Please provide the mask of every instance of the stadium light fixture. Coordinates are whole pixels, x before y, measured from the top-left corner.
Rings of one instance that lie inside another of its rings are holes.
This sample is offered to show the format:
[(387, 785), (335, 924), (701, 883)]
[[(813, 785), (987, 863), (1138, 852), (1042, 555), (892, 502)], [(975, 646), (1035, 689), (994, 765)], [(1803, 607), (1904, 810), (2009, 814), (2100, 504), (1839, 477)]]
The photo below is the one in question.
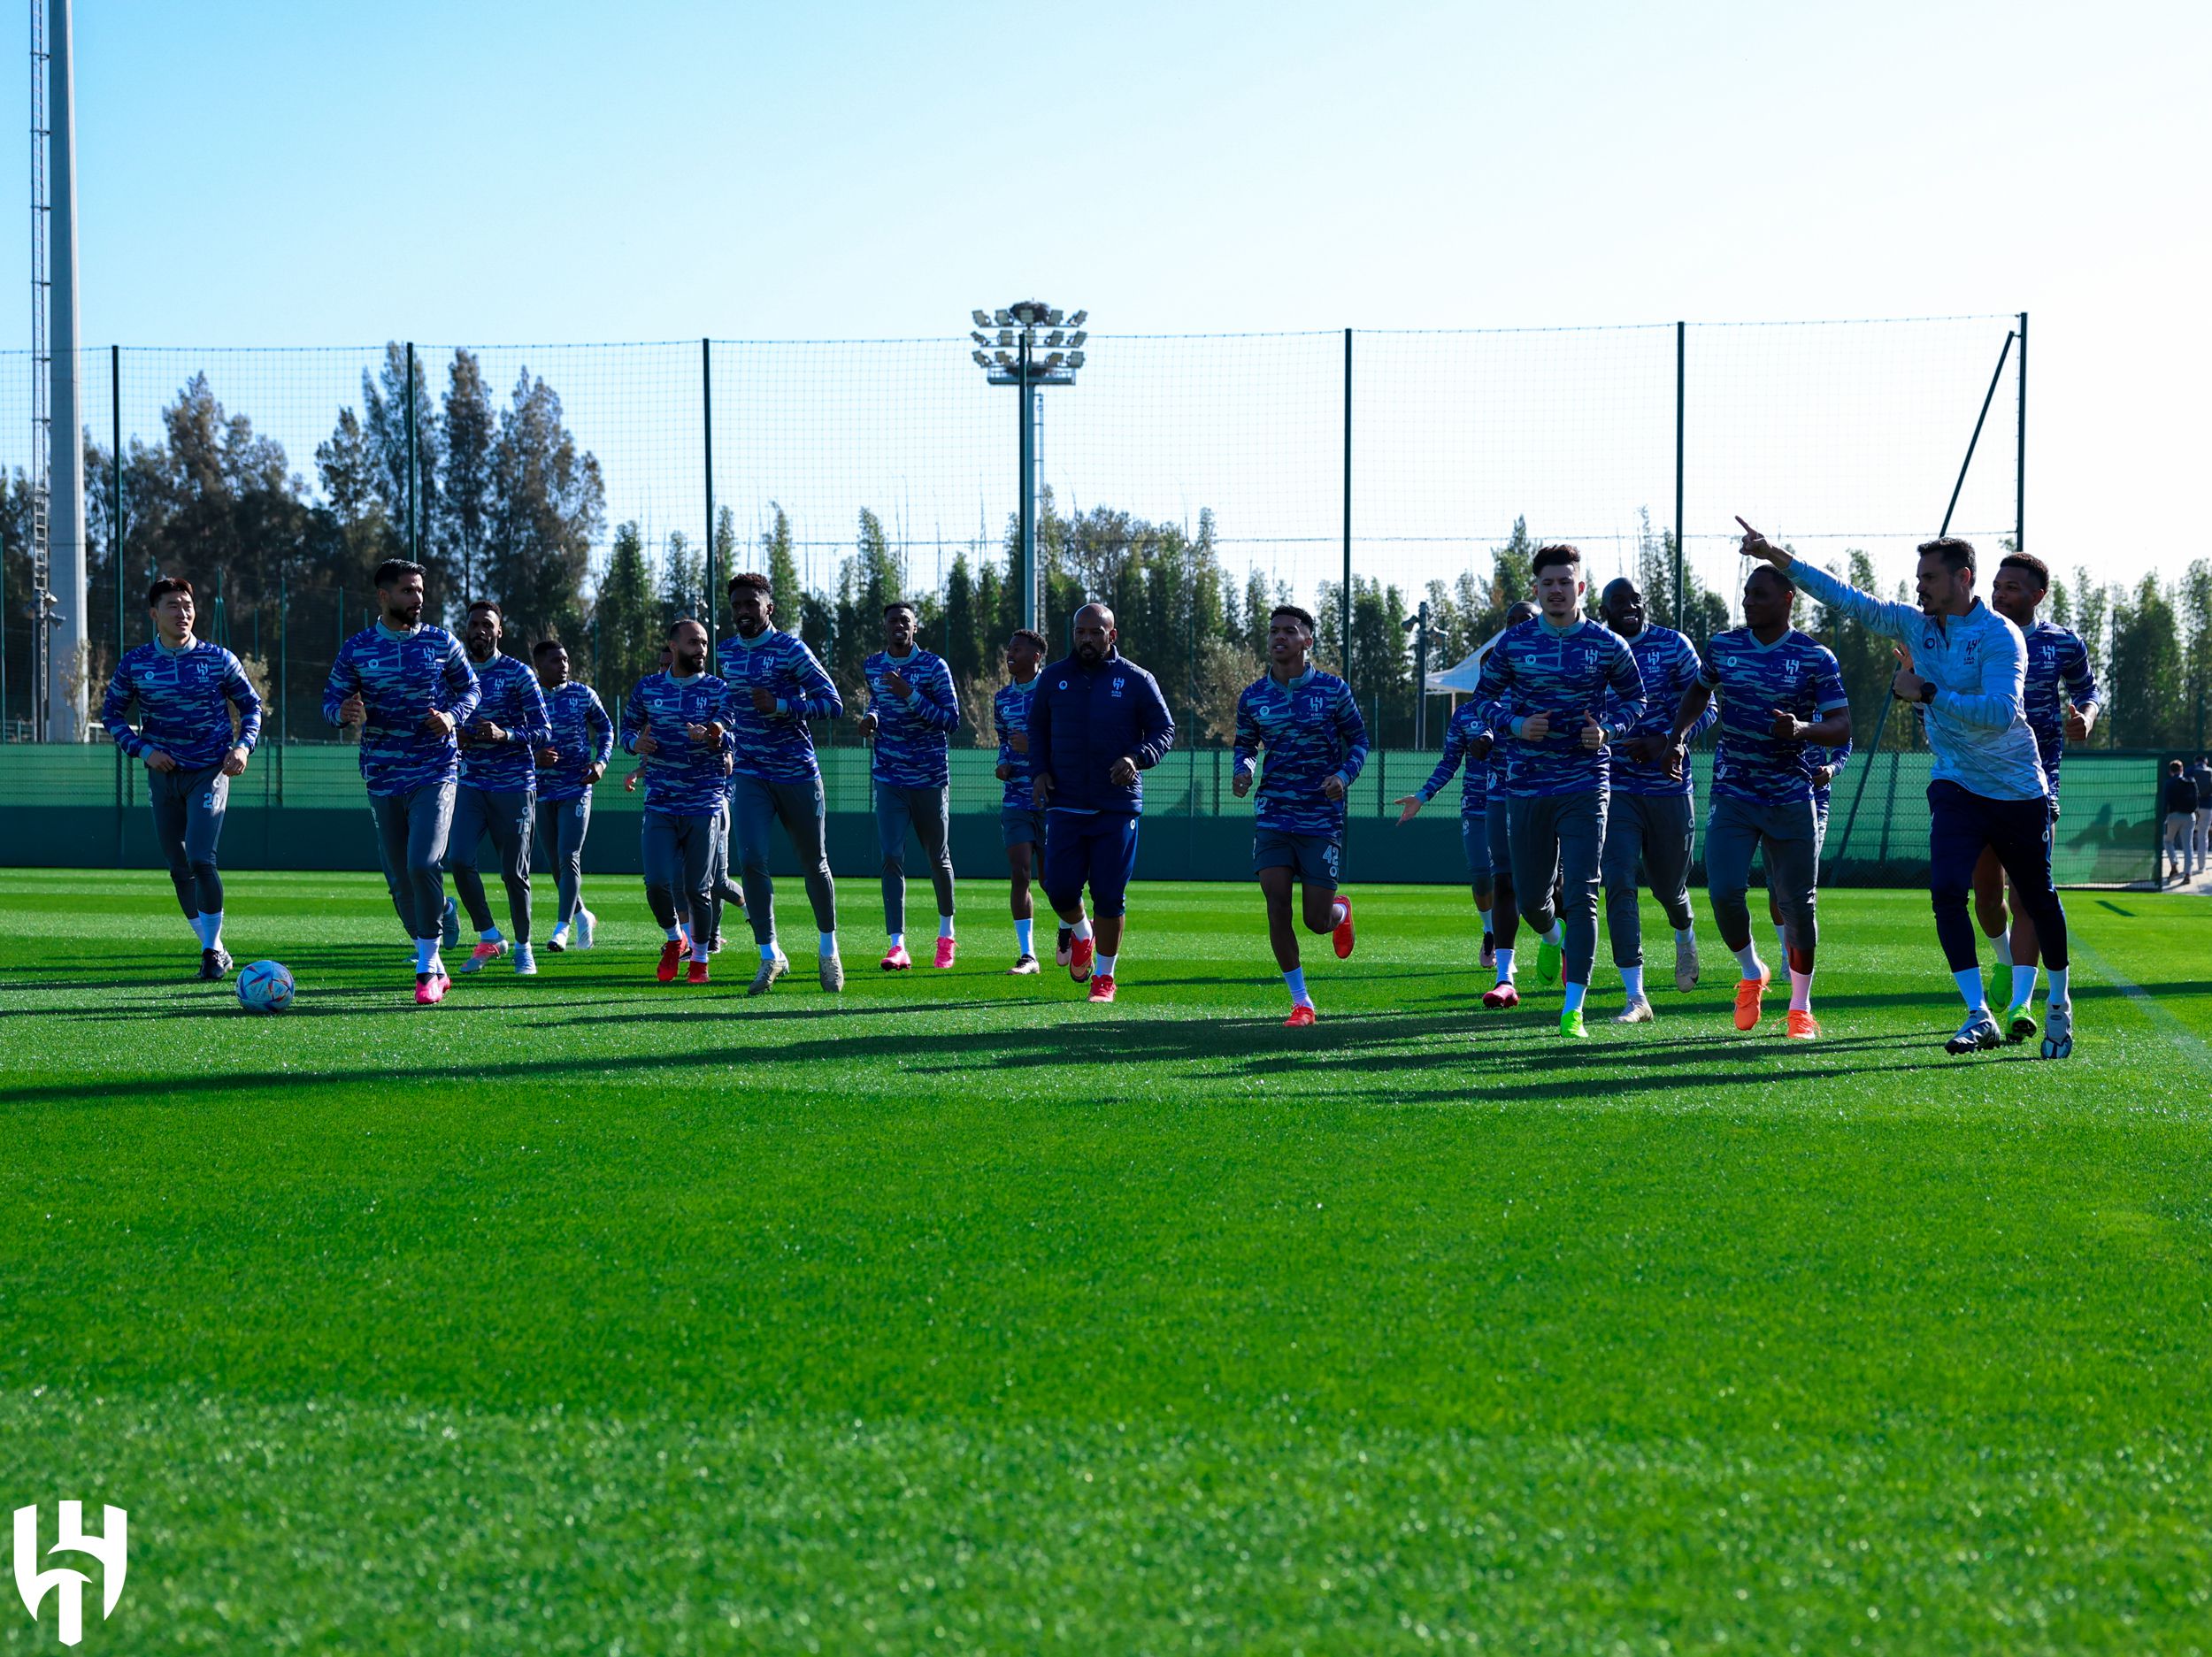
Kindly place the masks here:
[[(1041, 597), (1036, 548), (1036, 445), (1041, 421), (1041, 402), (1034, 394), (1048, 387), (1072, 387), (1087, 357), (1085, 352), (1087, 310), (1071, 316), (1040, 301), (1027, 300), (991, 311), (988, 323), (982, 309), (971, 311), (978, 331), (970, 334), (979, 347), (971, 357), (985, 372), (988, 385), (1017, 387), (1019, 394), (1020, 625), (1033, 629), (1040, 625)], [(982, 331), (987, 326), (996, 330), (995, 349)]]

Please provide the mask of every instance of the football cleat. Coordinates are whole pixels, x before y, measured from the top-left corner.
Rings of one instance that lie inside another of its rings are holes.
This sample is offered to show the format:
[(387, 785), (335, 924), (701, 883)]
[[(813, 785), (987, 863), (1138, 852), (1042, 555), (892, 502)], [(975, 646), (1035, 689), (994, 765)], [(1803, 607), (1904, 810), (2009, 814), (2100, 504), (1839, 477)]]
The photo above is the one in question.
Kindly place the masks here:
[(1958, 1055), (1993, 1049), (2002, 1044), (2003, 1038), (1994, 1019), (1985, 1007), (1977, 1009), (1969, 1014), (1960, 1028), (1945, 1044), (1947, 1054)]
[(1090, 978), (1088, 999), (1091, 1002), (1111, 1002), (1115, 1000), (1116, 982), (1112, 975), (1100, 974)]
[(2070, 1003), (2062, 1006), (2055, 1004), (2047, 1007), (2044, 1033), (2039, 1047), (2040, 1056), (2047, 1060), (2060, 1060), (2070, 1057), (2073, 1048), (2071, 1028), (2071, 1009)]
[(568, 947), (568, 934), (566, 927), (557, 927), (546, 941), (546, 947), (549, 953), (564, 953)]
[(442, 970), (418, 973), (415, 999), (418, 1005), (434, 1005), (442, 1001), (450, 986), (451, 979)]
[(1571, 1039), (1587, 1039), (1587, 1033), (1582, 1011), (1578, 1009), (1563, 1010), (1560, 1020), (1559, 1029), (1561, 1036)]
[(197, 975), (199, 979), (206, 981), (220, 981), (231, 968), (233, 963), (229, 954), (219, 947), (204, 948)]
[(1007, 976), (1025, 976), (1037, 974), (1041, 970), (1039, 962), (1033, 955), (1023, 954), (1013, 965), (1007, 970)]
[(1695, 937), (1694, 933), (1687, 938), (1677, 938), (1676, 944), (1675, 981), (1678, 992), (1686, 993), (1694, 988), (1700, 978), (1700, 960)]
[(1761, 1019), (1763, 995), (1771, 980), (1771, 973), (1763, 972), (1759, 978), (1740, 979), (1735, 993), (1733, 1018), (1735, 1027), (1740, 1031), (1747, 1032), (1755, 1028)]
[(1654, 1022), (1655, 1015), (1650, 1003), (1646, 998), (1639, 997), (1627, 1002), (1621, 1012), (1614, 1016), (1610, 1022), (1620, 1024), (1636, 1024)]
[(724, 947), (724, 938), (718, 929), (713, 935), (710, 942), (709, 950), (710, 955), (720, 953)]
[(488, 963), (498, 958), (507, 951), (505, 942), (497, 940), (484, 940), (479, 942), (472, 947), (467, 959), (464, 961), (459, 970), (462, 974), (472, 974), (481, 971)]
[(789, 969), (787, 958), (779, 952), (772, 957), (761, 960), (755, 976), (749, 986), (747, 994), (756, 996), (766, 993), (777, 978), (786, 974)]
[(1332, 941), (1334, 951), (1339, 959), (1348, 959), (1353, 953), (1355, 945), (1354, 922), (1350, 900), (1340, 894), (1336, 901), (1343, 906), (1343, 919), (1332, 931)]
[(1294, 1005), (1289, 1016), (1285, 1021), (1285, 1026), (1290, 1028), (1303, 1028), (1311, 1026), (1317, 1022), (1316, 1009), (1310, 1004), (1299, 1003)]
[(1786, 1039), (1795, 1040), (1811, 1040), (1818, 1038), (1821, 1033), (1820, 1024), (1809, 1009), (1792, 1009), (1787, 1011), (1786, 1022)]
[(1094, 953), (1094, 940), (1083, 938), (1072, 940), (1068, 963), (1070, 976), (1076, 983), (1082, 983), (1091, 979)]
[(1494, 933), (1486, 931), (1482, 937), (1479, 964), (1484, 970), (1493, 970), (1495, 964), (1495, 943)]
[(1062, 968), (1069, 967), (1071, 962), (1072, 932), (1069, 926), (1063, 925), (1058, 928), (1055, 963)]
[(2032, 1012), (2031, 1003), (2024, 1002), (2008, 1009), (2005, 1018), (2006, 1038), (2008, 1044), (2019, 1044), (2037, 1035), (2039, 1025)]
[(688, 985), (705, 985), (710, 980), (708, 962), (694, 959), (687, 963), (686, 980)]
[(844, 970), (840, 955), (831, 954), (818, 957), (818, 982), (823, 991), (831, 993), (841, 993), (845, 980)]
[(1482, 1004), (1485, 1009), (1492, 1010), (1502, 1010), (1513, 1009), (1518, 1005), (1520, 998), (1516, 986), (1509, 980), (1500, 982), (1482, 995)]
[(1538, 952), (1538, 973), (1540, 983), (1547, 986), (1556, 984), (1560, 979), (1563, 957), (1563, 950), (1560, 945), (1540, 941)]
[(457, 904), (455, 898), (449, 895), (445, 898), (442, 915), (441, 935), (442, 947), (445, 948), (457, 948), (460, 938), (460, 928)]
[(526, 942), (515, 945), (513, 971), (519, 976), (535, 976), (538, 970), (531, 946)]
[(933, 963), (936, 969), (949, 969), (955, 964), (956, 951), (956, 939), (948, 937), (941, 937), (937, 940)]
[(580, 905), (575, 913), (574, 921), (575, 947), (580, 950), (588, 950), (594, 947), (597, 918), (595, 914)]
[(687, 952), (686, 943), (680, 938), (665, 940), (657, 968), (657, 977), (659, 982), (669, 983), (674, 980)]
[(912, 964), (911, 958), (903, 946), (894, 946), (886, 952), (879, 963), (884, 971), (909, 970)]

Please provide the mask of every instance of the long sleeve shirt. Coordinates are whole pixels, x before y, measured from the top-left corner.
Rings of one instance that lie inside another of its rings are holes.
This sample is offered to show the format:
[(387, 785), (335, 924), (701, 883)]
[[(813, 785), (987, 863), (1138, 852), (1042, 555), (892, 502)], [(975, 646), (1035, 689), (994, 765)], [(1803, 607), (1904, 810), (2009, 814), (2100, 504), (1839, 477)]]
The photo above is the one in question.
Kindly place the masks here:
[(1293, 834), (1335, 838), (1342, 835), (1346, 813), (1344, 802), (1329, 798), (1323, 787), (1333, 776), (1348, 786), (1363, 769), (1370, 745), (1356, 703), (1345, 680), (1311, 668), (1286, 685), (1270, 672), (1240, 693), (1235, 713), (1234, 769), (1238, 775), (1251, 775), (1263, 747), (1267, 756), (1259, 779), (1255, 823), (1259, 828)]
[(2169, 815), (2193, 814), (2201, 803), (2194, 779), (2185, 773), (2168, 776), (2165, 780), (2164, 790), (2165, 809)]
[(1033, 807), (1033, 771), (1029, 755), (1017, 751), (1010, 739), (1016, 734), (1028, 735), (1030, 709), (1041, 679), (1033, 677), (1026, 685), (1010, 682), (994, 694), (992, 713), (997, 745), (997, 764), (1008, 771), (1003, 785), (1002, 806), (1027, 810)]
[(1473, 743), (1489, 733), (1480, 703), (1471, 701), (1462, 703), (1454, 712), (1448, 725), (1443, 753), (1434, 771), (1416, 794), (1424, 803), (1432, 800), (1448, 783), (1455, 771), (1464, 764), (1461, 804), (1462, 817), (1481, 817), (1486, 812), (1489, 796), (1490, 766), (1487, 756), (1479, 761), (1468, 756)]
[(590, 792), (589, 772), (594, 766), (604, 767), (611, 760), (614, 741), (614, 725), (593, 687), (572, 680), (557, 686), (545, 694), (550, 746), (556, 752), (555, 763), (537, 771), (540, 801), (555, 804), (572, 802)]
[(499, 727), (504, 734), (498, 742), (474, 739), (465, 726), (460, 733), (462, 783), (488, 793), (520, 793), (536, 787), (535, 751), (550, 741), (549, 717), (542, 690), (532, 668), (516, 657), (496, 652), (483, 664), (472, 664), (481, 696), (471, 723), (488, 722)]
[(1792, 628), (1771, 644), (1763, 644), (1747, 626), (1716, 634), (1707, 644), (1700, 682), (1720, 696), (1720, 730), (1712, 777), (1712, 793), (1764, 805), (1805, 802), (1814, 797), (1810, 773), (1817, 755), (1826, 751), (1800, 740), (1781, 740), (1771, 733), (1775, 714), (1783, 711), (1810, 724), (1848, 707), (1836, 656), (1811, 637)]
[(1806, 750), (1808, 763), (1816, 771), (1824, 767), (1832, 773), (1825, 784), (1815, 780), (1812, 795), (1816, 805), (1825, 805), (1836, 783), (1840, 781), (1844, 771), (1855, 751), (1854, 743), (1849, 740), (1832, 748), (1809, 744)]
[[(1632, 723), (1624, 721), (1623, 705), (1609, 693), (1600, 719), (1622, 737), (1669, 737), (1683, 694), (1700, 677), (1701, 663), (1694, 645), (1680, 632), (1647, 623), (1627, 644), (1638, 667), (1644, 691), (1643, 712)], [(1617, 745), (1610, 752), (1609, 786), (1613, 791), (1642, 797), (1683, 797), (1693, 794), (1693, 785), (1687, 767), (1679, 779), (1669, 776), (1664, 760), (1645, 763)], [(1697, 736), (1712, 725), (1715, 716), (1709, 706), (1688, 734)]]
[(2098, 702), (2099, 691), (2085, 644), (2072, 630), (2042, 620), (2024, 633), (2026, 664), (2023, 688), (2023, 710), (2035, 740), (2051, 794), (2056, 796), (2066, 742), (2065, 724), (2069, 703), (2077, 708)]
[(1977, 599), (1962, 616), (1929, 617), (1915, 605), (1878, 600), (1804, 560), (1796, 560), (1788, 572), (1797, 587), (1822, 603), (1842, 610), (1878, 634), (1905, 642), (1913, 653), (1915, 672), (1936, 686), (1935, 700), (1924, 706), (1926, 733), (1934, 758), (1932, 781), (1949, 781), (1985, 799), (2020, 800), (2045, 795), (2047, 785), (2037, 742), (2024, 712), (2025, 648), (2019, 629)]
[(471, 718), (480, 697), (478, 684), (461, 644), (444, 629), (424, 625), (396, 633), (380, 621), (342, 643), (326, 685), (323, 714), (332, 725), (342, 724), (342, 704), (349, 695), (361, 694), (367, 708), (360, 741), (359, 765), (369, 793), (383, 798), (454, 779), (458, 771), (458, 747), (453, 733), (434, 735), (421, 728), (426, 716), (434, 710), (449, 715), (457, 726)]
[[(121, 657), (104, 694), (99, 717), (118, 747), (134, 759), (155, 748), (168, 755), (183, 770), (198, 770), (221, 763), (233, 748), (255, 747), (262, 722), (261, 702), (233, 652), (189, 636), (180, 648), (173, 650), (157, 640), (130, 650)], [(127, 722), (134, 702), (142, 718), (136, 730)]]
[[(658, 746), (644, 761), (646, 808), (674, 816), (706, 816), (719, 810), (726, 796), (729, 757), (734, 747), (729, 730), (732, 698), (728, 686), (718, 677), (703, 673), (684, 678), (661, 671), (641, 679), (626, 699), (619, 725), (619, 742), (625, 752), (636, 755), (639, 737), (649, 731)], [(688, 728), (716, 722), (726, 727), (718, 742), (695, 743)]]
[[(1582, 743), (1586, 717), (1600, 720), (1610, 739), (1641, 719), (1645, 700), (1640, 671), (1625, 641), (1596, 623), (1582, 619), (1556, 631), (1540, 616), (1505, 630), (1486, 656), (1474, 696), (1499, 737), (1504, 768), (1493, 783), (1494, 795), (1521, 798), (1560, 796), (1608, 789), (1609, 750), (1602, 744), (1594, 751)], [(1524, 735), (1526, 720), (1540, 713), (1549, 716), (1548, 733), (1539, 740)]]
[[(870, 775), (878, 782), (900, 788), (941, 788), (949, 785), (949, 736), (959, 721), (958, 702), (949, 667), (941, 657), (917, 647), (902, 661), (879, 651), (863, 663), (870, 707), (877, 720)], [(887, 677), (895, 671), (909, 682), (910, 690), (903, 698), (891, 690)]]
[[(751, 641), (733, 632), (718, 642), (717, 660), (721, 678), (731, 687), (735, 774), (772, 782), (806, 782), (820, 775), (807, 721), (841, 717), (843, 706), (835, 686), (807, 646), (790, 633), (768, 628)], [(764, 687), (776, 700), (772, 712), (757, 710), (752, 691)]]
[[(1035, 774), (1049, 781), (1049, 809), (1062, 812), (1140, 814), (1142, 808), (1141, 772), (1156, 765), (1171, 748), (1176, 730), (1154, 676), (1111, 648), (1094, 669), (1073, 656), (1049, 664), (1042, 671), (1030, 715), (1031, 762)], [(1110, 779), (1113, 765), (1125, 756), (1132, 760), (1141, 775), (1126, 786)]]

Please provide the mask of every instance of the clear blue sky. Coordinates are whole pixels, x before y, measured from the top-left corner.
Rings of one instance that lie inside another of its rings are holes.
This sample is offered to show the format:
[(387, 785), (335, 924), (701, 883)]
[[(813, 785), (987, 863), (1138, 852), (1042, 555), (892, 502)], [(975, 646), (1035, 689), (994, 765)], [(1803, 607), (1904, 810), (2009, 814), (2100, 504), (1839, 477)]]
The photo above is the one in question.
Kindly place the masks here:
[[(388, 339), (534, 341), (942, 334), (980, 304), (1033, 293), (1091, 308), (1106, 333), (1744, 319), (2032, 311), (2030, 543), (2061, 565), (2175, 569), (2200, 551), (2212, 234), (2206, 209), (2212, 10), (2200, 5), (1782, 4), (887, 6), (333, 4), (148, 5), (81, 0), (77, 35), (85, 341), (188, 345), (355, 344)], [(0, 270), (28, 271), (21, 211), (0, 217)], [(0, 310), (0, 346), (27, 341), (28, 288)], [(22, 131), (22, 73), (0, 78), (0, 130)]]

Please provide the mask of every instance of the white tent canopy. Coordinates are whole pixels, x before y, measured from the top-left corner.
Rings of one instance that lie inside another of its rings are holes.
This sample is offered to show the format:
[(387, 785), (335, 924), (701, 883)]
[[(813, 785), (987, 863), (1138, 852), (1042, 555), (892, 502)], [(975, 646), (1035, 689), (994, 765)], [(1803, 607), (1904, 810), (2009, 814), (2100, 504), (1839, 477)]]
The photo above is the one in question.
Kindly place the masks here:
[(1463, 661), (1448, 668), (1428, 674), (1425, 687), (1431, 694), (1471, 694), (1476, 689), (1482, 666), (1490, 650), (1502, 634), (1502, 630), (1485, 641)]

